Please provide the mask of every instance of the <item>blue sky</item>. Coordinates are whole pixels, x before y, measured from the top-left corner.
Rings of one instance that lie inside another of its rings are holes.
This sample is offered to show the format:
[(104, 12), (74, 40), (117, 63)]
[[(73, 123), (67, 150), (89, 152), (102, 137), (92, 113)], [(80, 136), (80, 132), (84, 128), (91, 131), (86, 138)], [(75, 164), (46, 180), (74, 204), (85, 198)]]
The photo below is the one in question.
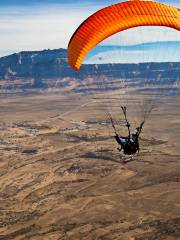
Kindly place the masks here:
[[(1, 38), (0, 47), (0, 56), (24, 50), (35, 50), (61, 48), (61, 47), (66, 48), (69, 40), (71, 36), (80, 23), (93, 13), (103, 7), (121, 1), (113, 0), (39, 0), (0, 0), (0, 34)], [(122, 45), (127, 44), (135, 44), (143, 42), (162, 40), (171, 41), (176, 40), (180, 40), (180, 33), (174, 30), (163, 28), (146, 28), (142, 29), (133, 29), (114, 36), (102, 43), (105, 45), (114, 45), (118, 44)], [(168, 3), (175, 6), (180, 7), (180, 0), (160, 0), (159, 1)]]
[(75, 0), (77, 1), (69, 0), (33, 0), (29, 1), (25, 0), (3, 0), (3, 1), (1, 0), (0, 3), (0, 5), (24, 5), (41, 4), (72, 4), (72, 3), (79, 4), (79, 3), (82, 4), (83, 2), (87, 2), (91, 3), (96, 4), (99, 2), (101, 4), (109, 4), (115, 2), (119, 2), (114, 0), (108, 0), (110, 1), (106, 0)]
[[(105, 6), (124, 1), (122, 0), (83, 0), (0, 0), (0, 6), (23, 6), (44, 5), (62, 5), (60, 6), (67, 5), (73, 5), (77, 7), (79, 4), (79, 6), (84, 5), (94, 5)], [(158, 0), (159, 2), (166, 3), (177, 6), (180, 5), (179, 2), (179, 0)]]
[[(67, 4), (74, 3), (72, 4), (76, 3), (91, 2), (89, 3), (97, 4), (99, 3), (104, 5), (105, 4), (109, 4), (117, 2), (120, 2), (116, 0), (30, 0), (1, 0), (0, 3), (0, 5), (30, 5), (35, 3), (36, 4), (45, 4), (49, 3), (50, 4), (54, 3), (58, 4), (62, 4), (66, 3)], [(159, 2), (172, 3), (176, 4), (180, 0), (159, 0)]]

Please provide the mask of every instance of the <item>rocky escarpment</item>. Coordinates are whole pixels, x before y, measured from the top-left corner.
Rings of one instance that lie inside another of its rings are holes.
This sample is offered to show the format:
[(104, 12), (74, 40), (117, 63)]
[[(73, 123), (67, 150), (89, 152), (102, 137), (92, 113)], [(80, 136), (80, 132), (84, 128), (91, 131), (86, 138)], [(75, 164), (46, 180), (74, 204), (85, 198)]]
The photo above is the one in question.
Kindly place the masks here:
[[(80, 71), (73, 71), (69, 66), (67, 62), (67, 51), (64, 49), (57, 49), (55, 50), (31, 51), (17, 53), (4, 57), (0, 58), (0, 87), (4, 89), (21, 88), (21, 89), (34, 88), (62, 87), (72, 85), (72, 81), (83, 81), (86, 79), (92, 78), (96, 80), (102, 76), (109, 79), (120, 79), (127, 82), (129, 85), (133, 85), (158, 84), (179, 85), (179, 81), (180, 63), (151, 63), (129, 64), (101, 64), (99, 65), (95, 64), (83, 65)], [(87, 85), (87, 82), (83, 83)]]

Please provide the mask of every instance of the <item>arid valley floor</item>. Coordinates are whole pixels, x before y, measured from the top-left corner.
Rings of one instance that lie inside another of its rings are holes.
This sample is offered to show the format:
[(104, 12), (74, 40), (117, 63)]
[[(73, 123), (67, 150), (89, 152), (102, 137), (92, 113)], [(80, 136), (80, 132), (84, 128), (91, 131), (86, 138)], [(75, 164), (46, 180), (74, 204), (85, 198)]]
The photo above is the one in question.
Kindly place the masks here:
[[(105, 122), (106, 116), (99, 103), (90, 96), (81, 96), (77, 94), (65, 94), (61, 92), (42, 92), (41, 94), (17, 95), (1, 95), (0, 110), (0, 240), (85, 240), (108, 240), (112, 239), (123, 240), (180, 240), (180, 97), (167, 97), (166, 101), (153, 110), (151, 115), (146, 124), (141, 137), (141, 152), (124, 165), (125, 158), (118, 152), (110, 123)], [(132, 101), (128, 107), (129, 120), (134, 119), (135, 111)], [(119, 131), (126, 131), (125, 127), (120, 126)], [(134, 95), (134, 100), (138, 97)]]

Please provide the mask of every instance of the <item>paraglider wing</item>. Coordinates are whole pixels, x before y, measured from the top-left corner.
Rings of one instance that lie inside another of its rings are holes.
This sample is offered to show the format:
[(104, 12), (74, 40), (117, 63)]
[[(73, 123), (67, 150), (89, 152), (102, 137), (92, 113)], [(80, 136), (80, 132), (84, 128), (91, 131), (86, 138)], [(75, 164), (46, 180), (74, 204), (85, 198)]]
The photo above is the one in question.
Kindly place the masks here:
[(90, 50), (94, 47), (99, 43), (108, 37), (118, 32), (131, 28), (141, 26), (164, 26), (180, 30), (180, 12), (177, 8), (160, 3), (156, 2), (148, 1), (131, 1), (115, 4), (100, 10), (91, 16), (86, 20), (82, 23), (73, 35), (69, 43), (68, 48), (68, 61), (71, 67), (76, 70), (79, 70), (84, 59)]

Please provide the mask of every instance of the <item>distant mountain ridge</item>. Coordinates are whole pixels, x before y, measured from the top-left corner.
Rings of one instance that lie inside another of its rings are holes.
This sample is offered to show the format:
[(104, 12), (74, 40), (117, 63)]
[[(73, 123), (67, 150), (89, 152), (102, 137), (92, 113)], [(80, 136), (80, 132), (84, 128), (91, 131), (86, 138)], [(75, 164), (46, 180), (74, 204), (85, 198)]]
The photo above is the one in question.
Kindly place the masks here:
[[(56, 49), (54, 50), (30, 51), (24, 51), (10, 55), (3, 57), (0, 58), (0, 77), (5, 79), (11, 76), (13, 79), (13, 75), (15, 77), (35, 77), (35, 76), (40, 69), (42, 65), (45, 66), (45, 64), (50, 63), (54, 64), (56, 63), (64, 65), (67, 62), (66, 51), (65, 49)], [(46, 72), (44, 68), (43, 69), (43, 70), (47, 76), (52, 74), (48, 71), (48, 65)]]
[(32, 88), (67, 87), (71, 87), (75, 82), (79, 86), (83, 84), (86, 85), (90, 78), (95, 82), (102, 76), (104, 76), (108, 79), (124, 79), (130, 86), (134, 86), (134, 84), (163, 84), (179, 84), (180, 74), (180, 62), (153, 63), (111, 64), (84, 64), (80, 71), (73, 71), (67, 63), (67, 49), (56, 49), (54, 50), (32, 51), (25, 51), (0, 58), (0, 89), (10, 89), (14, 88), (21, 89)]
[(180, 60), (180, 41), (165, 41), (163, 42), (152, 42), (133, 45), (121, 46), (117, 45), (111, 46), (106, 46), (100, 45), (96, 47), (90, 52), (86, 58), (86, 59), (85, 63), (90, 64), (94, 64), (117, 63), (123, 63), (156, 62), (179, 62)]

